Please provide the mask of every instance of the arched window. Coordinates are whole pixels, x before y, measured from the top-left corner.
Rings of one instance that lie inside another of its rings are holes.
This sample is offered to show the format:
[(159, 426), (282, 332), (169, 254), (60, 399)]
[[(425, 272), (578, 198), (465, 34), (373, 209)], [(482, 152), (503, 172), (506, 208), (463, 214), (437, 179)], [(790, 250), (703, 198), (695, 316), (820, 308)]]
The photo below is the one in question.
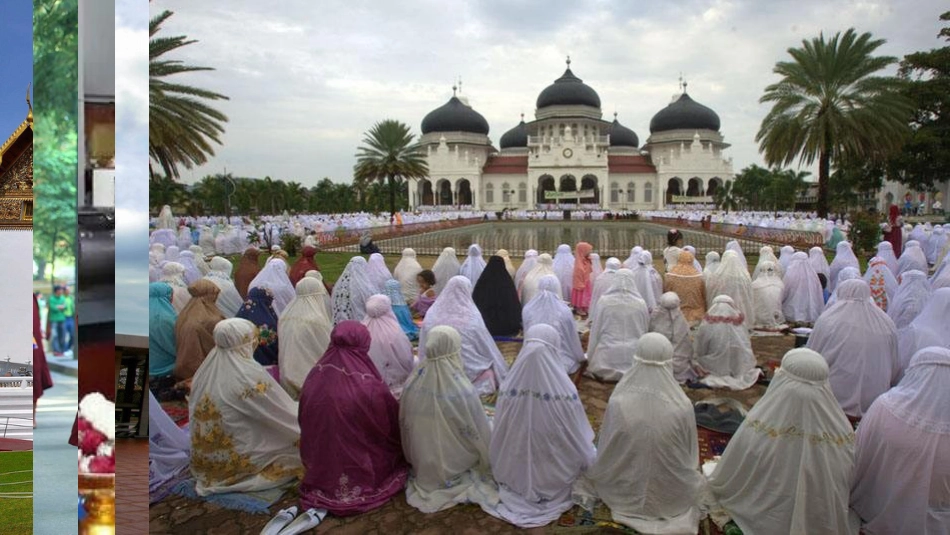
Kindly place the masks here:
[(618, 203), (620, 200), (619, 186), (617, 182), (612, 182), (610, 186), (610, 203)]
[(519, 184), (518, 191), (518, 202), (522, 204), (527, 202), (527, 184), (523, 182)]
[(636, 202), (636, 190), (635, 185), (632, 181), (627, 184), (627, 193), (626, 191), (627, 198), (626, 202), (631, 203)]
[(510, 201), (510, 186), (507, 182), (502, 185), (502, 200), (504, 204), (508, 204)]
[(488, 183), (485, 187), (485, 200), (486, 204), (491, 204), (495, 201), (493, 199), (494, 197), (494, 187), (492, 183)]
[(652, 203), (653, 191), (653, 187), (651, 182), (647, 182), (644, 187), (644, 203)]

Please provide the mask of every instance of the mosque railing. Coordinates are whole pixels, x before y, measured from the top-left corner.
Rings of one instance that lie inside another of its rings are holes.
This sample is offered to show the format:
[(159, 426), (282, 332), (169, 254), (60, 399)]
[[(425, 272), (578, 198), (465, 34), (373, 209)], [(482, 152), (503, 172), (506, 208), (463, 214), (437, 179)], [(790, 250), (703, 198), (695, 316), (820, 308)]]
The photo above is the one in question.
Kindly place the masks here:
[(368, 234), (374, 242), (426, 233), (463, 227), (484, 222), (484, 218), (480, 217), (464, 218), (399, 225), (395, 224), (385, 226), (356, 229), (339, 229), (327, 232), (317, 233), (316, 238), (323, 250), (359, 244), (363, 235)]
[(757, 241), (776, 246), (790, 245), (798, 249), (807, 249), (816, 246), (821, 248), (824, 244), (824, 238), (820, 232), (791, 229), (772, 228), (731, 224), (727, 223), (718, 223), (669, 218), (662, 218), (652, 217), (649, 221), (660, 224), (712, 233), (723, 236)]

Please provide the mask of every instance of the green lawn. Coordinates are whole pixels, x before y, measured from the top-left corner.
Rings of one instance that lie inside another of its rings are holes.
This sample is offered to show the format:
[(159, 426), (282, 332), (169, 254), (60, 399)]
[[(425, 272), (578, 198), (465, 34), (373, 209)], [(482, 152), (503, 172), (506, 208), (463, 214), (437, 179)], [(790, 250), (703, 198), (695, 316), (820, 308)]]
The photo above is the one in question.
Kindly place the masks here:
[[(33, 529), (33, 451), (19, 451), (17, 452), (0, 452), (0, 520), (0, 535), (18, 535), (32, 533)], [(16, 498), (4, 496), (13, 493), (29, 493), (29, 498)]]

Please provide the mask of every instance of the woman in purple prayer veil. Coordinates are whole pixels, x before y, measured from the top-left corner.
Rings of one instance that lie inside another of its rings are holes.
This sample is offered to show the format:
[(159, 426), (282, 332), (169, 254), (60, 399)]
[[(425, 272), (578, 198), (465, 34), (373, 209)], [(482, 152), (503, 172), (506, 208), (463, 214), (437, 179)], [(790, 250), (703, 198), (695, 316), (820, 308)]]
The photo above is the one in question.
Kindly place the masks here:
[(398, 403), (368, 355), (371, 339), (368, 329), (357, 321), (345, 320), (334, 328), (328, 349), (309, 374), (303, 385), (299, 405), (299, 421), (301, 428), (300, 454), (306, 472), (300, 487), (302, 509), (322, 508), (337, 516), (351, 516), (378, 508), (404, 489), (409, 470), (401, 446)]

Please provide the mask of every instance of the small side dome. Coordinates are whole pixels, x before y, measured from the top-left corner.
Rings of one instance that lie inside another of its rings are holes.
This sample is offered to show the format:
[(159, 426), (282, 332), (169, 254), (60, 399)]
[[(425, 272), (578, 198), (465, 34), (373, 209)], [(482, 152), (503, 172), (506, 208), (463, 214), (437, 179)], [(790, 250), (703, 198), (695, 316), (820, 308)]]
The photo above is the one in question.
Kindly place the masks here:
[(462, 102), (457, 96), (453, 96), (447, 103), (426, 115), (421, 124), (421, 130), (423, 134), (435, 132), (464, 132), (488, 135), (489, 131), (489, 125), (486, 119), (476, 111)]
[(519, 124), (506, 132), (499, 140), (499, 146), (501, 149), (510, 148), (518, 148), (527, 147), (528, 132), (522, 114), (522, 118)]
[(706, 130), (719, 131), (720, 125), (720, 118), (713, 110), (691, 99), (689, 95), (684, 92), (679, 97), (652, 117), (650, 124), (650, 132), (654, 133), (675, 130)]
[(631, 147), (635, 148), (639, 147), (639, 142), (638, 137), (634, 131), (622, 125), (617, 119), (615, 113), (615, 118), (609, 130), (610, 142), (610, 147)]

